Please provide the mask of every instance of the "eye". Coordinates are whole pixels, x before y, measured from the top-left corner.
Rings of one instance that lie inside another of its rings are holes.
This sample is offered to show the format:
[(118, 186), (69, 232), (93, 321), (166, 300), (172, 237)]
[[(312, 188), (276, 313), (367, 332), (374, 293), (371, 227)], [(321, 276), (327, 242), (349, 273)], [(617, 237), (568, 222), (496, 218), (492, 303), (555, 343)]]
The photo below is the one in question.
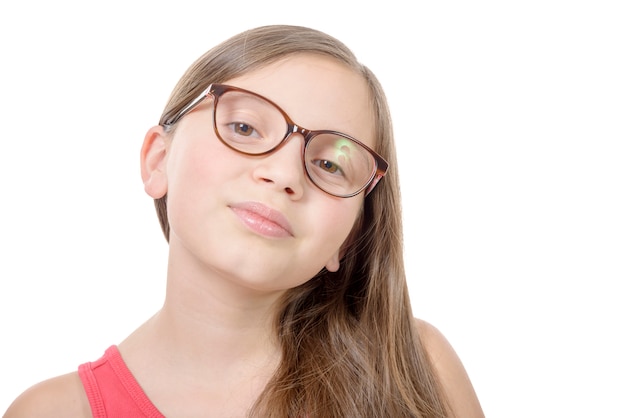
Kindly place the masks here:
[[(247, 137), (251, 136), (256, 132), (255, 128), (251, 125), (244, 122), (232, 122), (230, 125), (235, 134)], [(258, 136), (258, 132), (257, 135), (253, 136)]]
[(342, 171), (340, 166), (337, 164), (329, 160), (319, 159), (312, 161), (314, 165), (320, 168), (324, 171), (328, 173), (340, 175), (343, 175), (343, 171)]

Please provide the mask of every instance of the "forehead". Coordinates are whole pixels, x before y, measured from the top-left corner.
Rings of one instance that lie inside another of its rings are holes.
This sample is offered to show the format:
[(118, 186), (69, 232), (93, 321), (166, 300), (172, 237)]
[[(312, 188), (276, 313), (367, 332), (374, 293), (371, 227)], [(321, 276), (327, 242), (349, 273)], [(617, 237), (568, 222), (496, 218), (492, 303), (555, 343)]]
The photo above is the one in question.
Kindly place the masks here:
[(263, 67), (224, 82), (262, 95), (279, 105), (291, 118), (295, 123), (312, 130), (326, 129), (339, 131), (355, 137), (369, 146), (374, 147), (375, 138), (373, 109), (368, 85), (363, 76), (335, 59), (321, 55), (309, 54), (299, 54), (289, 56)]

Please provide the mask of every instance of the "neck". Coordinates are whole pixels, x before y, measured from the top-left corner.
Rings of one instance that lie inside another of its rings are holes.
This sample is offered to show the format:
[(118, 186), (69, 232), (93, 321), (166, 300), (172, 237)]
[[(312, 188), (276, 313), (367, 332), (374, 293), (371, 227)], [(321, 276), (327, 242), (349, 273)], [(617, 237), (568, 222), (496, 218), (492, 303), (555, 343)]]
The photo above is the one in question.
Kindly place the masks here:
[(280, 352), (275, 336), (274, 322), (277, 303), (283, 292), (260, 292), (246, 287), (212, 270), (195, 266), (187, 260), (177, 262), (178, 258), (170, 256), (165, 302), (161, 310), (120, 345), (120, 349), (137, 352), (148, 347), (152, 353), (168, 359), (177, 370), (211, 371), (213, 375), (220, 374), (219, 369), (228, 370), (230, 366), (244, 364), (262, 369), (276, 364)]
[[(247, 289), (213, 271), (195, 267), (187, 260), (170, 257), (166, 296), (163, 308), (119, 345), (119, 349), (129, 368), (148, 396), (165, 415), (200, 416), (209, 411), (216, 411), (217, 416), (243, 416), (264, 389), (280, 362), (280, 350), (275, 337), (274, 320), (277, 303), (282, 293), (262, 293)], [(181, 405), (181, 399), (188, 399), (190, 393), (201, 394), (198, 398)]]
[(163, 307), (155, 318), (156, 322), (187, 347), (195, 347), (203, 352), (210, 350), (212, 356), (218, 355), (221, 349), (224, 356), (239, 356), (251, 354), (263, 348), (268, 349), (275, 345), (274, 328), (275, 306), (280, 295), (261, 295), (256, 292), (241, 288), (216, 274), (203, 274), (202, 277), (171, 274), (168, 278), (166, 297)]

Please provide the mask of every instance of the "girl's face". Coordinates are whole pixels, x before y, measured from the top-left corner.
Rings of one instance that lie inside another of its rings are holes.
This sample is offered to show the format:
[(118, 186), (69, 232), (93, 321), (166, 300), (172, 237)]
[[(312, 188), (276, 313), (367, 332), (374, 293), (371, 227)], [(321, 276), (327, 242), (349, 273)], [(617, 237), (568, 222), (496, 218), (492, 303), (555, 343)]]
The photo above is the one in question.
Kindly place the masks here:
[[(170, 268), (178, 269), (179, 274), (213, 275), (256, 291), (271, 292), (286, 290), (306, 282), (324, 267), (331, 271), (338, 270), (342, 247), (362, 207), (364, 192), (352, 198), (334, 197), (317, 188), (308, 178), (304, 170), (302, 158), (304, 139), (300, 134), (293, 134), (284, 146), (271, 154), (263, 156), (247, 156), (228, 148), (217, 138), (212, 125), (212, 100), (208, 99), (180, 120), (171, 138), (157, 127), (149, 132), (144, 145), (143, 160), (145, 188), (152, 197), (157, 198), (167, 193), (170, 230)], [(258, 93), (277, 104), (297, 123), (309, 129), (329, 129), (349, 134), (373, 149), (374, 145), (373, 111), (370, 104), (368, 87), (361, 76), (334, 60), (320, 55), (303, 54), (292, 56), (223, 83)]]

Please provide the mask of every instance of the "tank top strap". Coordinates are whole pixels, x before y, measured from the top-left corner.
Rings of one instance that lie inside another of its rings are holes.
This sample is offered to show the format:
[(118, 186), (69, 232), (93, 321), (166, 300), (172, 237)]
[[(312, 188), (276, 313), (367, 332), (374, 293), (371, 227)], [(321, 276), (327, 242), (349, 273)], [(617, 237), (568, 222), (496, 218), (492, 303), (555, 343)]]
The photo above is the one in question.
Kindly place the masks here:
[(100, 359), (80, 365), (78, 371), (81, 380), (89, 401), (92, 412), (94, 418), (129, 418), (133, 417), (160, 418), (165, 418), (152, 403), (128, 368), (115, 345), (108, 348)]

